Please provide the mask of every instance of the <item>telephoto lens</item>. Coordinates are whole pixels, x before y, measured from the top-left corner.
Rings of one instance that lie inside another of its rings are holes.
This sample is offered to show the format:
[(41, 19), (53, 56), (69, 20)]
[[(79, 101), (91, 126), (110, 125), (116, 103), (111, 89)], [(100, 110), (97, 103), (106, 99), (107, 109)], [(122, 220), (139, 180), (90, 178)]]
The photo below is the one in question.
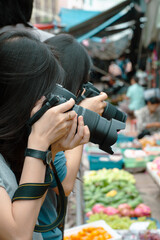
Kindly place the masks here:
[[(111, 120), (113, 118), (122, 122), (126, 122), (127, 116), (127, 114), (119, 110), (114, 106), (108, 102), (107, 101), (107, 106), (106, 106), (102, 115), (102, 116), (108, 120)], [(81, 95), (81, 94), (84, 90), (85, 88), (85, 91), (83, 95), (85, 97), (92, 97), (96, 96), (100, 94), (100, 91), (95, 87), (94, 86), (92, 83), (88, 82), (88, 83), (82, 85), (82, 89), (77, 99), (77, 103), (78, 102), (82, 99), (83, 99)]]

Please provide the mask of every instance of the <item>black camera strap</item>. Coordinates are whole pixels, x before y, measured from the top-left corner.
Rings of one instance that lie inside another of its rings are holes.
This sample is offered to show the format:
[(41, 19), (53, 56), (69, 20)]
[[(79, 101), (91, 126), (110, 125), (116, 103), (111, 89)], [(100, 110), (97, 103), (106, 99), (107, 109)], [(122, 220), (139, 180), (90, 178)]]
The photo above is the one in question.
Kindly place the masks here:
[(57, 97), (58, 96), (52, 96), (54, 97), (50, 100), (52, 101), (48, 101), (48, 98), (47, 100), (40, 110), (35, 113), (29, 120), (27, 124), (28, 124), (29, 128), (30, 127), (37, 121), (42, 117), (45, 112), (56, 104), (59, 100)]
[[(28, 183), (19, 185), (19, 186), (14, 195), (12, 199), (12, 203), (13, 202), (17, 200), (35, 200), (41, 198), (47, 190), (48, 188), (51, 184), (53, 179), (53, 175), (51, 171), (50, 172), (45, 183)], [(66, 213), (67, 199), (67, 198), (65, 195), (63, 187), (59, 178), (55, 167), (52, 160), (50, 166), (54, 174), (58, 189), (59, 193), (59, 199), (60, 201), (58, 215), (56, 219), (53, 223), (46, 225), (36, 225), (34, 231), (37, 232), (46, 232), (50, 231), (55, 228), (60, 226), (63, 221), (64, 221)]]
[(60, 202), (58, 215), (55, 221), (52, 223), (48, 225), (36, 225), (34, 231), (37, 232), (47, 232), (55, 228), (59, 227), (64, 220), (65, 219), (67, 203), (67, 197), (65, 195), (63, 187), (59, 178), (55, 167), (52, 161), (50, 166), (54, 174), (56, 181), (59, 193), (59, 198)]
[(78, 104), (86, 98), (86, 96), (85, 95), (82, 95), (78, 96), (76, 100), (76, 104)]
[(38, 199), (42, 197), (47, 190), (51, 183), (52, 183), (53, 177), (52, 173), (50, 172), (47, 176), (45, 183), (27, 183), (19, 185), (18, 188), (14, 194), (13, 199), (12, 197), (12, 202), (19, 200), (29, 200)]
[(97, 94), (96, 92), (96, 95), (93, 95), (93, 91), (94, 92), (91, 88), (86, 88), (84, 93), (82, 95), (82, 90), (81, 92), (78, 96), (76, 100), (77, 105), (78, 104), (86, 98), (90, 97), (98, 95)]

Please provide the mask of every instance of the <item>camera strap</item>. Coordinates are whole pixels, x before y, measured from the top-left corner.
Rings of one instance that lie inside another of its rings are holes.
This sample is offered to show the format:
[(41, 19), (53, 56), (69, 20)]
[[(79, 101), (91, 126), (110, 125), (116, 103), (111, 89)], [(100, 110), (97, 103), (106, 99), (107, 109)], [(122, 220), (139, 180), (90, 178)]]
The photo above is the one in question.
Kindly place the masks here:
[(45, 183), (27, 183), (19, 185), (18, 188), (14, 194), (13, 199), (12, 197), (12, 202), (19, 200), (32, 200), (41, 198), (47, 190), (50, 185), (51, 184), (53, 179), (53, 174), (52, 176), (51, 170), (50, 172), (47, 176)]
[(79, 94), (76, 100), (76, 104), (78, 104), (86, 98), (91, 96), (93, 94), (93, 90), (89, 88), (85, 89), (85, 92), (82, 94), (84, 95), (79, 95), (82, 93)]
[(58, 100), (57, 96), (52, 96), (54, 97), (50, 100), (52, 101), (48, 101), (48, 98), (47, 100), (40, 110), (35, 113), (29, 120), (27, 124), (28, 124), (29, 128), (30, 127), (37, 121), (41, 118), (46, 111), (55, 105), (58, 101)]
[(58, 215), (56, 219), (53, 223), (46, 225), (36, 225), (34, 231), (37, 232), (46, 232), (50, 231), (55, 228), (60, 226), (63, 222), (66, 214), (67, 201), (67, 197), (65, 195), (63, 187), (60, 180), (59, 179), (56, 169), (52, 161), (50, 165), (51, 168), (49, 173), (47, 176), (46, 182), (44, 183), (28, 183), (19, 185), (19, 186), (14, 195), (12, 199), (12, 203), (13, 202), (17, 200), (35, 200), (41, 198), (47, 190), (50, 185), (51, 185), (53, 179), (53, 172), (54, 174), (55, 178), (59, 192), (59, 199), (60, 201)]
[(60, 201), (58, 215), (55, 221), (52, 223), (48, 225), (36, 225), (34, 231), (37, 232), (47, 232), (51, 230), (60, 226), (63, 222), (65, 218), (67, 205), (67, 197), (65, 195), (63, 187), (59, 178), (55, 167), (52, 161), (50, 166), (54, 174), (56, 181), (59, 193), (59, 199)]
[(78, 104), (86, 98), (87, 97), (83, 95), (79, 95), (81, 96), (78, 96), (76, 100), (76, 104)]

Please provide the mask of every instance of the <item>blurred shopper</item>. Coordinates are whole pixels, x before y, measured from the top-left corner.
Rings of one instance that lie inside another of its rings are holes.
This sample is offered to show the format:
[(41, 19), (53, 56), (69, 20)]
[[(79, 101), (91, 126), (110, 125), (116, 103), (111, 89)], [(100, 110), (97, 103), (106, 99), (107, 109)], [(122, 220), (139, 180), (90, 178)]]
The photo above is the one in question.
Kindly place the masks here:
[(127, 90), (126, 95), (123, 96), (124, 101), (122, 101), (119, 105), (121, 109), (127, 113), (130, 117), (134, 117), (134, 113), (135, 111), (140, 109), (145, 106), (144, 91), (143, 87), (138, 84), (138, 78), (134, 77), (132, 77), (130, 81), (131, 85)]
[(141, 87), (138, 83), (138, 78), (134, 77), (132, 77), (130, 82), (131, 84), (131, 85), (128, 89), (126, 95), (126, 99), (129, 99), (129, 109), (132, 111), (138, 110), (143, 107), (145, 106), (144, 94), (144, 90), (143, 87)]
[(137, 119), (137, 128), (139, 136), (139, 138), (141, 138), (146, 135), (149, 135), (159, 130), (160, 130), (160, 100), (156, 97), (151, 97), (151, 98), (147, 100), (147, 105), (139, 110), (135, 111), (135, 115)]
[(144, 68), (141, 68), (137, 70), (136, 75), (136, 77), (140, 80), (138, 81), (141, 86), (146, 87), (147, 87), (147, 78), (148, 76)]
[(123, 55), (121, 56), (113, 62), (110, 65), (108, 70), (110, 74), (111, 73), (114, 76), (121, 78), (126, 81), (128, 82), (128, 76), (132, 71), (132, 65), (131, 61), (127, 58), (126, 59), (125, 55)]
[(0, 3), (0, 33), (13, 30), (25, 30), (31, 32), (39, 38), (42, 42), (49, 38), (54, 36), (53, 34), (40, 30), (34, 27), (30, 22), (31, 17), (33, 8), (33, 4), (34, 0), (1, 0)]

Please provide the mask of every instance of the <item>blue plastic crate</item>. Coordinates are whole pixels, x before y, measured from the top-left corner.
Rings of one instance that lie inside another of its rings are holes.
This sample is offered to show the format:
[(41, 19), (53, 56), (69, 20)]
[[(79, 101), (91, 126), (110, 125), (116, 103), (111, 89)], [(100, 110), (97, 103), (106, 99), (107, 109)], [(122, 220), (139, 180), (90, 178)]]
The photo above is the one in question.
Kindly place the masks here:
[(95, 155), (88, 155), (89, 164), (90, 166), (90, 170), (97, 170), (105, 168), (107, 169), (111, 169), (115, 168), (122, 169), (123, 167), (123, 163), (124, 165), (123, 159), (122, 159), (118, 161), (111, 161), (109, 158), (109, 156)]
[(118, 143), (123, 142), (132, 142), (135, 138), (136, 137), (121, 135), (123, 134), (118, 134), (118, 138), (117, 141)]

